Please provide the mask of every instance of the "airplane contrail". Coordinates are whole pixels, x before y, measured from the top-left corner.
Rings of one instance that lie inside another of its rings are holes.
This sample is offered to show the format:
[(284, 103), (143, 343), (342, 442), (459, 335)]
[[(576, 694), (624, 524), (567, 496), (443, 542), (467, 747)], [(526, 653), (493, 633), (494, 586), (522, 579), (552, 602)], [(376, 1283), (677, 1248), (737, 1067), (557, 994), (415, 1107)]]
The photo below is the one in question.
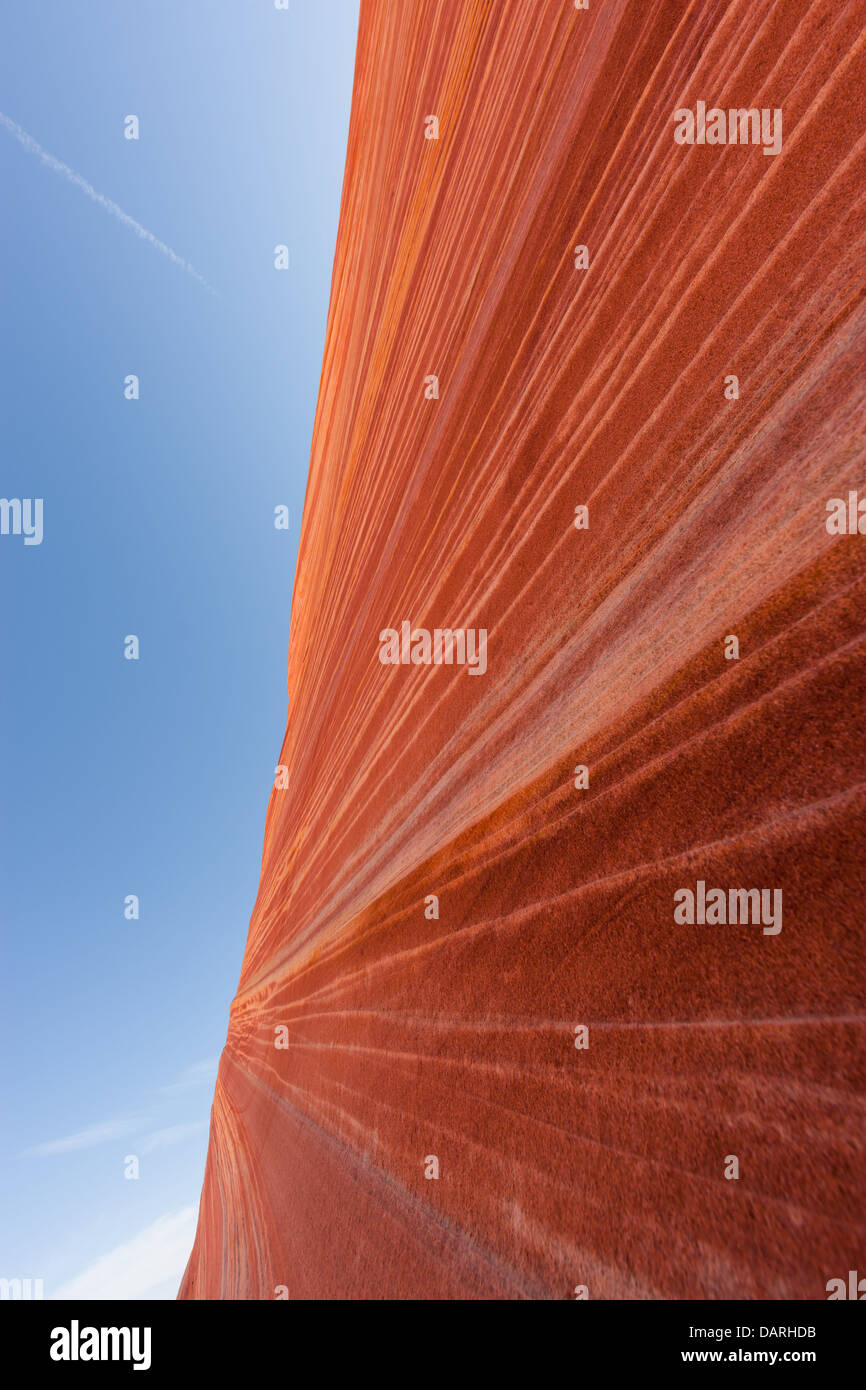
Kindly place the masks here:
[(197, 270), (151, 232), (130, 216), (112, 200), (97, 191), (89, 182), (67, 165), (46, 151), (41, 145), (10, 117), (0, 111), (0, 121), (25, 149), (34, 154), (48, 167), (76, 186), (95, 202), (191, 276), (211, 293), (216, 293)]

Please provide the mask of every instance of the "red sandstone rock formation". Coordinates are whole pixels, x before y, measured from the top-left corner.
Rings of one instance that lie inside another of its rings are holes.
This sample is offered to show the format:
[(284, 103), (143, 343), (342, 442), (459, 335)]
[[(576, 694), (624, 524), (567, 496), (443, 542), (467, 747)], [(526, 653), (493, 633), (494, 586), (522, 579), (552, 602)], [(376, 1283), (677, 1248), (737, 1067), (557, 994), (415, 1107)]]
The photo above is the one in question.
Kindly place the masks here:
[[(490, 0), (363, 0), (350, 137), (324, 363), (292, 612), (288, 726), (280, 759), (290, 783), (269, 800), (261, 881), (217, 1085), (198, 1233), (180, 1295), (187, 1298), (407, 1298), (589, 1298), (824, 1298), (827, 1280), (864, 1265), (858, 1150), (864, 1140), (863, 827), (866, 816), (864, 537), (828, 533), (827, 500), (866, 487), (863, 459), (865, 6), (708, 0), (494, 3)], [(408, 619), (416, 627), (487, 629), (489, 669), (381, 664), (379, 633)], [(783, 150), (675, 143), (674, 111), (698, 105), (783, 110)], [(783, 930), (674, 922), (674, 893), (698, 885), (783, 890)]]

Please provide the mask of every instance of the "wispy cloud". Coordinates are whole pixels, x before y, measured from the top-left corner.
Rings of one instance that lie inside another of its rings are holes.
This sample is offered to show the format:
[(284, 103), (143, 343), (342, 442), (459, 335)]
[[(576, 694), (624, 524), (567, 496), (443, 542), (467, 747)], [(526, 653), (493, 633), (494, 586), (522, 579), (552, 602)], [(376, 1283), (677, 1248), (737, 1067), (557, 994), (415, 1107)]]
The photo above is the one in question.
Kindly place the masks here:
[(208, 1128), (203, 1120), (189, 1123), (181, 1123), (155, 1131), (145, 1136), (135, 1144), (138, 1153), (143, 1154), (150, 1153), (157, 1149), (168, 1147)]
[(214, 1083), (217, 1074), (218, 1058), (210, 1058), (191, 1065), (183, 1071), (176, 1081), (159, 1089), (163, 1092), (169, 1094), (184, 1091), (193, 1087)]
[[(145, 1104), (158, 1113), (121, 1116), (91, 1125), (72, 1134), (38, 1144), (24, 1151), (22, 1157), (50, 1156), (88, 1150), (104, 1143), (142, 1133), (154, 1124), (161, 1106), (152, 1102), (155, 1094), (171, 1095), (183, 1093), (197, 1087), (212, 1086), (215, 1080), (218, 1064), (218, 1058), (208, 1058), (188, 1066), (173, 1083), (159, 1088)], [(179, 1142), (206, 1127), (206, 1120), (201, 1120), (170, 1125), (145, 1134), (136, 1141), (136, 1153), (147, 1153)], [(201, 1114), (201, 1102), (197, 1099), (193, 1109)], [(187, 1103), (183, 1108), (188, 1112), (190, 1107)]]
[(81, 1273), (49, 1293), (54, 1300), (129, 1300), (159, 1297), (173, 1297), (179, 1285), (194, 1240), (197, 1208), (188, 1206), (177, 1211), (163, 1215), (137, 1235), (89, 1264)]
[(24, 1151), (24, 1156), (56, 1155), (89, 1149), (109, 1141), (121, 1138), (139, 1130), (152, 1121), (139, 1117), (112, 1120), (93, 1125), (68, 1136), (42, 1143)]
[(211, 293), (216, 293), (200, 273), (187, 261), (128, 214), (113, 201), (97, 191), (88, 181), (70, 167), (49, 153), (17, 123), (0, 111), (0, 122), (27, 151), (35, 155), (49, 168), (77, 187), (88, 197), (197, 281)]

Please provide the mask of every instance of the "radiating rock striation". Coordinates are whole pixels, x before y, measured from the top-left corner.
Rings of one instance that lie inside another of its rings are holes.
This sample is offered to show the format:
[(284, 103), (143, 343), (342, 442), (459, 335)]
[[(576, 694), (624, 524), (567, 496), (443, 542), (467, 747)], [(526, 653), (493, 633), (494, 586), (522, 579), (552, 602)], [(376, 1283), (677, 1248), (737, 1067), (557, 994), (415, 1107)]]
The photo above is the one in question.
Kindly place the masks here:
[[(829, 527), (828, 501), (863, 497), (866, 3), (813, 6), (724, 0), (495, 3), (491, 0), (362, 0), (354, 97), (327, 336), (292, 612), (283, 777), (268, 806), (261, 880), (217, 1083), (198, 1231), (181, 1298), (626, 1298), (824, 1298), (827, 1281), (863, 1266), (864, 1022), (866, 538)], [(782, 146), (676, 143), (675, 111), (781, 110)], [(675, 921), (675, 893), (781, 889), (781, 931), (757, 921)], [(487, 671), (425, 658), (418, 629), (487, 632)], [(383, 630), (398, 632), (407, 661), (381, 661)]]

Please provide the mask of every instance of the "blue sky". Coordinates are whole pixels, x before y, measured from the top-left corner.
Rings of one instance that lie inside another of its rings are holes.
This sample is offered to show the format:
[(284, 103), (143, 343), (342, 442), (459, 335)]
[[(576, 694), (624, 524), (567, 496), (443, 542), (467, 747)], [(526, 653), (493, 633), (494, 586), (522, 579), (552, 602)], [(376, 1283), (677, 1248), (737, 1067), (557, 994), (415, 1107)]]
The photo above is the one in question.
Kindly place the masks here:
[[(287, 719), (286, 669), (291, 593), (323, 346), (350, 108), (358, 0), (292, 0), (288, 14), (268, 0), (64, 0), (21, 0), (4, 7), (0, 112), (196, 270), (212, 291), (0, 125), (3, 360), (0, 376), (0, 497), (45, 499), (42, 545), (0, 535), (2, 830), (2, 1197), (0, 1201), (0, 1276), (44, 1279), (45, 1295), (173, 1297), (188, 1253), (203, 1172), (213, 1082), (256, 892), (266, 805)], [(277, 243), (290, 247), (290, 271), (273, 269)], [(140, 661), (124, 660), (125, 635), (140, 637)], [(290, 531), (273, 528), (274, 507), (289, 506)], [(140, 920), (123, 917), (126, 894), (140, 896)], [(140, 377), (140, 400), (124, 399), (124, 378)], [(140, 140), (123, 138), (128, 114), (140, 117)], [(128, 1154), (139, 1156), (140, 1178), (123, 1178)]]

